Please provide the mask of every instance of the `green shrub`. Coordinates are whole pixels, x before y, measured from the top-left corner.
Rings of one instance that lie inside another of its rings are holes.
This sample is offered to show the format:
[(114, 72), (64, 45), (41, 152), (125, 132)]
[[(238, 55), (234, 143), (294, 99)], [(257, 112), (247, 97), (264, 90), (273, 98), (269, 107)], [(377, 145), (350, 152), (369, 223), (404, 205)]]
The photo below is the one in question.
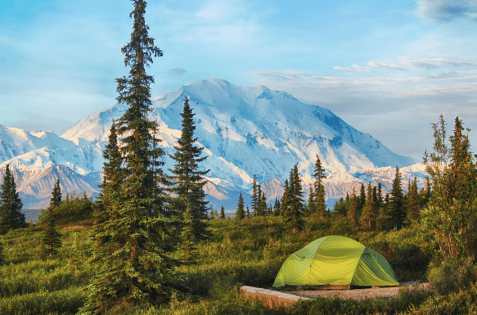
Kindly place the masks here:
[(441, 295), (446, 295), (452, 292), (457, 292), (470, 286), (470, 284), (476, 280), (477, 272), (477, 266), (475, 266), (470, 258), (465, 259), (448, 259), (442, 262), (441, 265), (430, 270), (429, 275), (429, 279), (431, 287), (434, 291)]

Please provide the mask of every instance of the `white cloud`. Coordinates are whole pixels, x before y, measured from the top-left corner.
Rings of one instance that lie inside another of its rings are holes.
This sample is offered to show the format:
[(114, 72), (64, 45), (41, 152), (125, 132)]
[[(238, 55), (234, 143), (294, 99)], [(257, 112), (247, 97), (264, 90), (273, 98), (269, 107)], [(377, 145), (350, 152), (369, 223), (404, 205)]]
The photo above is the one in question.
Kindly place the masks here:
[(339, 66), (334, 66), (333, 69), (343, 71), (350, 72), (354, 72), (369, 73), (371, 70), (371, 68), (366, 66), (360, 66), (356, 64), (354, 64), (353, 63), (352, 68), (346, 67), (348, 68), (344, 68)]
[[(400, 58), (401, 62), (391, 61), (371, 61), (367, 64), (373, 69), (381, 66), (384, 72), (378, 75), (368, 72), (365, 77), (330, 76), (306, 71), (292, 70), (273, 71), (264, 69), (252, 72), (256, 84), (261, 84), (273, 89), (286, 91), (305, 103), (319, 105), (328, 109), (362, 132), (368, 132), (395, 152), (421, 159), (424, 150), (431, 151), (433, 142), (431, 123), (435, 123), (442, 112), (450, 124), (457, 115), (464, 120), (465, 125), (473, 130), (477, 130), (477, 75), (475, 58), (460, 58), (436, 54), (432, 54), (427, 58), (407, 57)], [(477, 131), (470, 135), (471, 144), (477, 145)], [(393, 71), (391, 64), (409, 71)], [(351, 67), (346, 71), (359, 69)]]

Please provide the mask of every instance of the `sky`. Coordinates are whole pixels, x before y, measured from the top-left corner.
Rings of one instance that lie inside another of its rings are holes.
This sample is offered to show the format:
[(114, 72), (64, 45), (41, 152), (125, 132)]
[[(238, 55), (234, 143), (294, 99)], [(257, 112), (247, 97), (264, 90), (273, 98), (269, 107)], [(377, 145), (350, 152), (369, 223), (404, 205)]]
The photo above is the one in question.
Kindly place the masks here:
[[(437, 123), (440, 115), (446, 120), (448, 134), (452, 133), (456, 116), (462, 119), (466, 128), (477, 129), (477, 44), (475, 33), (477, 25), (477, 0), (411, 0), (401, 1), (363, 0), (310, 1), (256, 0), (166, 0), (148, 1), (146, 17), (150, 35), (165, 55), (156, 59), (147, 72), (156, 79), (151, 88), (153, 100), (186, 84), (209, 78), (219, 78), (240, 86), (264, 85), (271, 89), (286, 91), (303, 102), (328, 108), (356, 129), (370, 134), (396, 153), (412, 157), (421, 162), (425, 150), (431, 153), (433, 145), (432, 123)], [(13, 0), (0, 2), (0, 124), (29, 131), (46, 130), (61, 134), (82, 117), (116, 105), (116, 79), (128, 74), (121, 48), (128, 43), (133, 25), (129, 15), (133, 8), (132, 2), (125, 0), (87, 0), (77, 1), (55, 0)], [(468, 133), (473, 152), (477, 152), (477, 130)]]

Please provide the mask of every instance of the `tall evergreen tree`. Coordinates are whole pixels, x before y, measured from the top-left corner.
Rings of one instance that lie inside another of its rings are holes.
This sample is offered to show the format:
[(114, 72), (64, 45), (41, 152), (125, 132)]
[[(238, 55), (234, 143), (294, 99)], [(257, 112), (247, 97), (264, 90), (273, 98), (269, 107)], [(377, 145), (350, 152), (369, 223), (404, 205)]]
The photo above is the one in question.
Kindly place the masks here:
[(242, 194), (240, 193), (237, 207), (236, 216), (236, 220), (241, 220), (245, 218), (244, 202), (243, 199)]
[(325, 173), (325, 169), (322, 167), (321, 162), (318, 155), (316, 155), (316, 160), (315, 165), (314, 176), (315, 180), (314, 185), (314, 193), (315, 203), (314, 201), (315, 209), (314, 210), (318, 218), (324, 218), (326, 211), (326, 205), (325, 200), (326, 194), (323, 181), (326, 177)]
[(4, 181), (1, 186), (0, 203), (0, 234), (5, 234), (8, 230), (26, 227), (25, 216), (22, 211), (23, 204), (16, 189), (15, 179), (10, 171), (9, 165), (6, 166)]
[(189, 101), (186, 97), (184, 104), (182, 115), (182, 129), (181, 138), (178, 139), (178, 145), (174, 147), (175, 151), (174, 155), (169, 155), (175, 162), (174, 170), (170, 170), (173, 175), (169, 177), (174, 185), (169, 190), (177, 196), (172, 201), (173, 208), (182, 215), (188, 206), (190, 207), (191, 221), (194, 236), (197, 242), (210, 237), (210, 233), (207, 229), (207, 225), (206, 221), (207, 215), (207, 205), (208, 201), (205, 198), (204, 186), (207, 182), (204, 177), (210, 170), (200, 171), (199, 169), (200, 163), (206, 159), (206, 156), (201, 157), (203, 148), (198, 146), (196, 142), (198, 138), (194, 138), (195, 125), (193, 119), (195, 115), (189, 105)]
[(220, 216), (219, 218), (221, 219), (225, 219), (225, 213), (223, 205), (222, 207), (221, 205)]
[(370, 183), (369, 182), (367, 189), (367, 197), (362, 212), (360, 219), (360, 226), (367, 230), (373, 230), (375, 227), (376, 219), (375, 208), (373, 202), (374, 201), (373, 196), (373, 190)]
[(280, 210), (281, 208), (280, 201), (277, 197), (277, 199), (275, 199), (275, 201), (273, 209), (273, 215), (276, 216), (280, 216)]
[[(453, 136), (449, 137), (450, 147), (446, 142), (446, 133), (445, 122), (441, 114), (439, 124), (433, 124), (435, 142), (434, 147), (434, 152), (430, 154), (425, 153), (424, 160), (426, 171), (430, 176), (428, 187), (430, 198), (428, 206), (420, 213), (422, 218), (421, 223), (423, 227), (433, 234), (439, 247), (441, 258), (466, 258), (470, 257), (475, 261), (477, 254), (477, 232), (475, 228), (477, 224), (477, 165), (476, 156), (471, 153), (468, 135), (464, 131), (470, 132), (470, 128), (464, 129), (462, 121), (456, 116)], [(432, 185), (432, 193), (429, 189)]]
[(53, 255), (58, 253), (57, 248), (60, 248), (62, 246), (61, 237), (62, 235), (56, 229), (56, 225), (55, 218), (53, 213), (53, 209), (60, 206), (61, 202), (61, 190), (59, 180), (58, 178), (57, 181), (52, 191), (52, 197), (50, 200), (50, 204), (47, 211), (45, 226), (44, 232), (42, 238), (42, 243), (45, 249), (41, 248), (41, 255), (47, 254), (51, 257)]
[(406, 217), (406, 213), (403, 199), (403, 194), (401, 184), (401, 180), (398, 166), (396, 168), (396, 172), (392, 187), (392, 197), (390, 203), (389, 215), (392, 221), (392, 226), (399, 230), (403, 227)]
[(96, 248), (90, 262), (95, 268), (96, 272), (87, 288), (89, 293), (81, 312), (98, 314), (110, 309), (117, 305), (145, 303), (159, 304), (169, 301), (175, 289), (171, 279), (176, 278), (173, 267), (179, 263), (167, 256), (171, 231), (176, 224), (165, 209), (165, 197), (163, 189), (165, 178), (161, 168), (163, 163), (160, 159), (163, 155), (163, 150), (157, 146), (158, 140), (155, 136), (158, 130), (157, 122), (148, 119), (151, 103), (150, 84), (155, 82), (153, 77), (146, 74), (145, 68), (153, 62), (151, 58), (162, 56), (162, 51), (154, 45), (154, 39), (148, 36), (149, 27), (145, 23), (146, 0), (132, 0), (134, 8), (130, 15), (134, 20), (130, 41), (121, 51), (125, 54), (124, 64), (130, 67), (130, 75), (117, 79), (118, 104), (125, 104), (129, 107), (117, 123), (118, 136), (122, 137), (120, 149), (123, 167), (126, 175), (120, 189), (125, 193), (117, 208), (117, 216), (105, 217), (111, 238), (103, 245), (101, 251)]
[(261, 205), (262, 197), (261, 187), (258, 183), (256, 179), (256, 175), (254, 174), (252, 185), (252, 191), (251, 206), (252, 214), (254, 217), (259, 216), (263, 216), (262, 209), (262, 203)]
[(314, 190), (314, 186), (310, 184), (309, 188), (309, 192), (308, 207), (308, 213), (306, 213), (307, 216), (311, 216), (317, 213), (316, 209), (315, 198)]
[(304, 222), (302, 218), (304, 205), (303, 202), (303, 193), (298, 170), (298, 166), (299, 165), (295, 164), (290, 173), (289, 184), (287, 191), (285, 191), (285, 196), (286, 202), (284, 210), (282, 214), (284, 218), (285, 224), (291, 229), (293, 233), (303, 228)]
[(412, 222), (417, 221), (419, 218), (419, 211), (420, 207), (419, 202), (419, 195), (417, 185), (417, 180), (414, 176), (414, 180), (410, 187), (408, 195), (408, 202), (407, 207), (408, 219)]
[(358, 199), (357, 195), (356, 197), (356, 191), (354, 186), (350, 197), (347, 209), (347, 216), (350, 220), (351, 219), (353, 226), (356, 226), (357, 224)]
[(50, 200), (50, 207), (54, 208), (60, 206), (62, 202), (62, 197), (60, 183), (59, 178), (57, 178), (56, 184), (52, 192), (52, 197)]
[(366, 199), (366, 192), (365, 187), (363, 182), (360, 189), (360, 195), (358, 201), (358, 205), (357, 218), (359, 219), (360, 215), (361, 217), (362, 210), (364, 206)]
[(246, 209), (246, 217), (249, 218), (251, 217), (250, 210), (249, 211), (249, 206), (247, 206)]

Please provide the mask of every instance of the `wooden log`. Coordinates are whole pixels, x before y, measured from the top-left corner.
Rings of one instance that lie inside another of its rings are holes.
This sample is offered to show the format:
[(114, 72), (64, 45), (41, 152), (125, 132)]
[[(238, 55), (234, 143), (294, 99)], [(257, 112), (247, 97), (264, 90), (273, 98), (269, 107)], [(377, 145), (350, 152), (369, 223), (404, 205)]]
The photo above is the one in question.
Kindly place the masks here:
[(302, 297), (294, 295), (276, 291), (258, 288), (247, 286), (243, 286), (239, 288), (245, 297), (252, 298), (260, 301), (270, 309), (277, 308), (281, 306), (288, 307), (301, 300), (310, 300), (310, 298)]

